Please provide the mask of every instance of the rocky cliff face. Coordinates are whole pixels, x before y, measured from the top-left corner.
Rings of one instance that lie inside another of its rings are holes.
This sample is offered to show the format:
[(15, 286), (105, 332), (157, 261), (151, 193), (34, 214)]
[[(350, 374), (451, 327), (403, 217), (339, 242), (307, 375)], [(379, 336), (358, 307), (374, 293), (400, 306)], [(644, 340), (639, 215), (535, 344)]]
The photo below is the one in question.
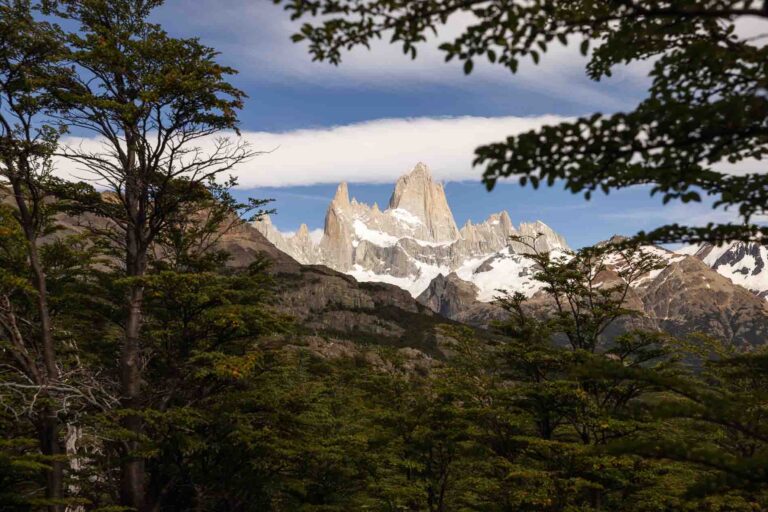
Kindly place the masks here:
[(768, 341), (768, 305), (764, 300), (716, 272), (697, 258), (688, 256), (681, 259), (676, 259), (640, 290), (646, 313), (657, 322), (659, 328), (672, 334), (681, 335), (697, 331), (739, 345), (762, 345)]
[(452, 273), (447, 276), (439, 275), (433, 280), (417, 299), (421, 303), (427, 306), (432, 310), (448, 318), (457, 318), (460, 314), (477, 301), (478, 288), (474, 284), (460, 279), (456, 273)]
[(399, 178), (396, 183), (389, 205), (389, 211), (400, 211), (404, 214), (402, 218), (419, 221), (410, 223), (413, 229), (410, 233), (414, 238), (435, 243), (452, 242), (459, 238), (459, 233), (445, 195), (442, 184), (434, 182), (426, 165), (419, 162), (410, 173)]
[(418, 297), (438, 275), (446, 276), (455, 272), (460, 279), (473, 283), (481, 300), (492, 300), (497, 288), (504, 287), (531, 294), (539, 286), (530, 279), (532, 275), (530, 263), (520, 254), (527, 250), (523, 245), (509, 240), (511, 235), (540, 235), (536, 243), (538, 250), (561, 251), (569, 248), (563, 238), (542, 222), (522, 223), (516, 230), (507, 212), (498, 212), (478, 225), (468, 221), (461, 229), (457, 228), (442, 185), (434, 181), (426, 165), (419, 162), (412, 171), (397, 180), (387, 209), (382, 211), (376, 204), (370, 206), (350, 199), (347, 184), (341, 183), (327, 211), (322, 239), (317, 244), (309, 238), (303, 228), (293, 236), (283, 235), (266, 219), (253, 225), (274, 245), (303, 264), (321, 264), (354, 277), (359, 281), (383, 282), (397, 285)]
[[(451, 353), (455, 341), (443, 333), (441, 327), (451, 321), (418, 302), (406, 291), (387, 283), (361, 283), (350, 276), (320, 265), (303, 265), (277, 248), (252, 226), (245, 224), (225, 234), (217, 244), (231, 255), (230, 264), (236, 267), (248, 265), (257, 258), (266, 258), (270, 263), (270, 271), (275, 277), (275, 309), (292, 317), (296, 329), (278, 342), (304, 347), (327, 357), (362, 355), (367, 353), (365, 347), (387, 346), (397, 350), (415, 367), (428, 367)], [(481, 338), (487, 338), (487, 334), (479, 333)]]

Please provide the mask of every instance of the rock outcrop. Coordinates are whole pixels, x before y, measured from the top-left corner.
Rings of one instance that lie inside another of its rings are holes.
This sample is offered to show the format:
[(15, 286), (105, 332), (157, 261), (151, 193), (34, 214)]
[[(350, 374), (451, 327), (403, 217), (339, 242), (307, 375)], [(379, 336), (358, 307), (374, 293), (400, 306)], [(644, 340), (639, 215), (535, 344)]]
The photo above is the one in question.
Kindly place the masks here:
[(721, 275), (697, 258), (689, 256), (671, 263), (641, 289), (641, 298), (648, 316), (656, 321), (659, 329), (678, 335), (683, 335), (696, 331), (738, 345), (752, 346), (765, 344), (768, 339), (768, 305), (765, 300)]
[(476, 286), (469, 282), (461, 280), (456, 273), (452, 273), (447, 276), (439, 275), (433, 279), (428, 288), (416, 299), (421, 303), (427, 306), (432, 310), (448, 318), (456, 318), (461, 312), (465, 310), (477, 301), (477, 296), (478, 290)]
[(419, 222), (411, 222), (414, 228), (411, 233), (416, 239), (439, 243), (444, 242), (452, 242), (459, 238), (458, 229), (448, 204), (442, 184), (434, 182), (426, 165), (419, 162), (409, 174), (400, 177), (397, 181), (389, 203), (389, 210), (396, 211), (401, 210), (414, 217)]

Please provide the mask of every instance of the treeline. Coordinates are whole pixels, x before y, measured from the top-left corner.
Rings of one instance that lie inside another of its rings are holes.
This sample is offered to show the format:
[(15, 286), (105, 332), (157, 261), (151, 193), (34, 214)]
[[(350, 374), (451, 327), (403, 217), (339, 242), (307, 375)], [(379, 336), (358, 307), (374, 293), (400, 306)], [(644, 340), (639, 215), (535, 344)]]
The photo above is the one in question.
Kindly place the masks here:
[[(4, 510), (566, 510), (761, 510), (768, 507), (766, 402), (768, 361), (764, 350), (740, 353), (703, 339), (681, 340), (634, 330), (608, 340), (608, 328), (634, 315), (623, 304), (630, 285), (656, 267), (654, 259), (633, 246), (586, 249), (565, 262), (534, 253), (551, 305), (544, 314), (532, 310), (521, 295), (500, 298), (510, 315), (491, 343), (468, 330), (449, 330), (454, 354), (427, 371), (414, 371), (401, 354), (368, 347), (378, 356), (329, 359), (290, 344), (293, 325), (273, 308), (275, 285), (263, 260), (241, 269), (231, 269), (216, 243), (227, 230), (260, 211), (264, 201), (235, 202), (225, 173), (256, 154), (239, 140), (218, 137), (235, 130), (244, 95), (226, 80), (235, 71), (217, 63), (216, 52), (194, 39), (175, 39), (147, 20), (161, 1), (49, 1), (0, 0), (0, 432), (0, 507)], [(72, 162), (101, 187), (57, 178), (57, 164)], [(617, 283), (599, 285), (607, 259), (622, 261)], [(67, 146), (66, 131), (96, 138), (95, 143)]]

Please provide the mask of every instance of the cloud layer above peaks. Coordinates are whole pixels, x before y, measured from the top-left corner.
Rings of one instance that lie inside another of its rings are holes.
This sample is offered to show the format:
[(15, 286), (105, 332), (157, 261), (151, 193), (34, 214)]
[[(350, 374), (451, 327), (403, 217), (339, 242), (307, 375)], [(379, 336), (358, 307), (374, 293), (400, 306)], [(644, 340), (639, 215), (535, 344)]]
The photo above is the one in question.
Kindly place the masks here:
[[(508, 136), (562, 121), (567, 118), (556, 116), (536, 117), (468, 117), (383, 119), (348, 125), (281, 132), (243, 132), (242, 137), (257, 151), (266, 152), (232, 170), (242, 188), (277, 187), (337, 183), (343, 181), (363, 183), (391, 183), (421, 160), (429, 166), (435, 179), (446, 181), (480, 181), (482, 169), (471, 167), (475, 148), (480, 145), (502, 140)], [(72, 162), (61, 160), (57, 162), (58, 174), (73, 177), (88, 176)], [(69, 137), (63, 142), (71, 146), (83, 146), (95, 151), (98, 145), (94, 140)], [(212, 141), (202, 141), (201, 147), (211, 146)]]

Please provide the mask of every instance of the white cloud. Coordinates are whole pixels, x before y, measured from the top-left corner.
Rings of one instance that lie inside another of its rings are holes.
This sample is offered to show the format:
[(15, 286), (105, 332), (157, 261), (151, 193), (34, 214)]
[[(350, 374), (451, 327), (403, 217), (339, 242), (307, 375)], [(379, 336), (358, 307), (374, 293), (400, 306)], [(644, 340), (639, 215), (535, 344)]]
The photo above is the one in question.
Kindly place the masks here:
[[(481, 145), (504, 140), (508, 136), (569, 120), (563, 116), (549, 115), (534, 117), (490, 117), (398, 118), (374, 120), (355, 124), (280, 132), (243, 132), (242, 136), (255, 150), (267, 152), (232, 170), (242, 188), (294, 186), (320, 184), (335, 184), (342, 181), (365, 183), (391, 183), (421, 160), (428, 165), (436, 179), (444, 181), (480, 181), (482, 168), (472, 166), (475, 148)], [(749, 159), (735, 164), (723, 163), (714, 168), (729, 173), (761, 172), (765, 167), (765, 163)], [(60, 159), (56, 164), (58, 175), (80, 179), (89, 178), (88, 174), (71, 161)], [(83, 147), (89, 151), (98, 151), (99, 143), (93, 139), (68, 137), (63, 140), (64, 144)], [(329, 198), (305, 195), (297, 199), (326, 202)], [(202, 149), (211, 148), (212, 138), (201, 142)]]
[(647, 81), (647, 65), (642, 63), (617, 69), (613, 78), (598, 83), (589, 80), (585, 75), (586, 58), (578, 51), (578, 40), (566, 47), (553, 43), (538, 66), (523, 58), (518, 74), (514, 74), (500, 65), (492, 65), (481, 57), (475, 64), (475, 71), (469, 76), (464, 75), (461, 64), (454, 61), (446, 63), (438, 45), (457, 36), (473, 19), (471, 14), (457, 14), (434, 36), (418, 46), (418, 57), (414, 60), (403, 54), (401, 45), (389, 43), (387, 37), (373, 42), (370, 49), (359, 47), (343, 54), (341, 66), (312, 62), (305, 43), (293, 44), (290, 38), (307, 19), (295, 23), (281, 7), (251, 0), (234, 0), (227, 2), (204, 0), (190, 4), (172, 0), (161, 11), (163, 23), (178, 23), (180, 10), (184, 12), (183, 23), (179, 28), (186, 35), (201, 36), (203, 41), (220, 51), (224, 60), (238, 69), (246, 80), (261, 83), (322, 86), (327, 87), (354, 87), (398, 89), (425, 86), (472, 88), (485, 85), (535, 91), (560, 101), (568, 101), (586, 106), (591, 110), (616, 110), (631, 107), (636, 100), (628, 91), (641, 92)]
[[(418, 46), (419, 52), (416, 61), (404, 55), (399, 44), (390, 44), (387, 37), (373, 42), (370, 49), (358, 48), (344, 54), (341, 66), (312, 62), (305, 43), (293, 44), (290, 38), (306, 20), (290, 21), (289, 13), (267, 1), (239, 0), (199, 0), (195, 2), (169, 0), (159, 11), (160, 21), (175, 28), (183, 36), (198, 36), (221, 52), (223, 60), (238, 69), (246, 82), (340, 88), (359, 87), (378, 89), (412, 89), (418, 87), (448, 87), (473, 89), (474, 93), (485, 84), (498, 91), (530, 90), (552, 98), (555, 105), (565, 101), (584, 106), (586, 110), (614, 111), (631, 108), (644, 95), (652, 62), (636, 62), (628, 66), (615, 66), (612, 77), (594, 83), (585, 76), (586, 59), (578, 50), (580, 41), (574, 40), (566, 48), (554, 42), (543, 56), (540, 65), (535, 65), (528, 59), (522, 59), (518, 73), (513, 75), (505, 68), (479, 59), (471, 76), (465, 76), (456, 61), (445, 63), (443, 53), (436, 48), (440, 42), (453, 40), (474, 19), (470, 13), (454, 14), (439, 33)], [(737, 33), (742, 38), (755, 37), (768, 32), (768, 21), (753, 17), (741, 17), (736, 21)]]
[[(249, 142), (256, 151), (271, 151), (241, 165), (233, 171), (242, 188), (295, 186), (328, 183), (334, 184), (343, 181), (367, 183), (391, 183), (421, 160), (431, 168), (436, 179), (447, 181), (480, 180), (482, 169), (471, 167), (475, 148), (480, 145), (500, 140), (510, 135), (563, 121), (563, 117), (550, 115), (538, 117), (493, 117), (412, 118), (384, 119), (327, 128), (307, 129), (284, 132), (243, 132), (243, 138)], [(88, 175), (69, 160), (58, 160), (57, 165), (59, 175), (82, 178)], [(63, 142), (68, 145), (80, 145), (94, 151), (99, 143), (91, 139), (80, 139), (68, 137)], [(200, 145), (204, 148), (212, 143), (209, 139)]]

